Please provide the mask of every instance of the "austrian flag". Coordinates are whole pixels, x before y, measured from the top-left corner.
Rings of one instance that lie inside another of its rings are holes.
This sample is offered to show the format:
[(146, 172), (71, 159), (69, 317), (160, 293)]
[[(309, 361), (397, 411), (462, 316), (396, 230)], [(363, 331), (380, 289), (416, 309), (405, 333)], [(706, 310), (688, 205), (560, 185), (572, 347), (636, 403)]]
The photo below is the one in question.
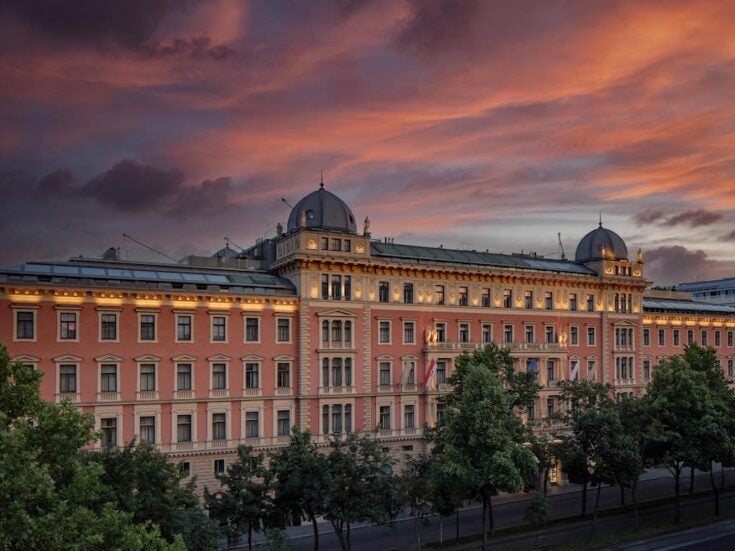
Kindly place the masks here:
[(428, 367), (426, 375), (424, 381), (424, 386), (426, 386), (433, 376), (436, 368), (436, 360), (432, 359)]

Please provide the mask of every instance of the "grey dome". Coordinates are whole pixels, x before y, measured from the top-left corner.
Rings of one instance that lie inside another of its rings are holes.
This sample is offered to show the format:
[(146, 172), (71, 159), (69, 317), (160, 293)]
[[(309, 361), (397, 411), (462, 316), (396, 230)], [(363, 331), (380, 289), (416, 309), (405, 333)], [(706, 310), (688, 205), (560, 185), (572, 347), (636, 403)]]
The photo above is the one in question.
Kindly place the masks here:
[(583, 262), (603, 260), (603, 245), (605, 249), (605, 254), (604, 259), (611, 260), (628, 260), (628, 252), (626, 244), (620, 236), (611, 230), (603, 228), (601, 223), (599, 227), (585, 235), (580, 242), (576, 250), (575, 259), (576, 262)]
[(356, 225), (353, 213), (346, 203), (332, 193), (324, 189), (322, 183), (319, 189), (309, 194), (298, 202), (291, 212), (288, 220), (287, 231), (291, 232), (302, 227), (356, 233)]

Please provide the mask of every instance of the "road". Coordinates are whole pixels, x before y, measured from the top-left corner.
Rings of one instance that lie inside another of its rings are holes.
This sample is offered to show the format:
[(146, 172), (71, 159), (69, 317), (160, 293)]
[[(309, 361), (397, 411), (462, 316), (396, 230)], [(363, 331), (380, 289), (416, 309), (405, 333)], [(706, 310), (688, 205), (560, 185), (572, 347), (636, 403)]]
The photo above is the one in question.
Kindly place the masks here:
[[(407, 551), (417, 549), (414, 519), (405, 517), (398, 520), (391, 526), (355, 525), (352, 530), (352, 551), (375, 551), (384, 550)], [(547, 529), (543, 536), (535, 535), (514, 536), (506, 542), (494, 541), (493, 549), (528, 549), (535, 546), (562, 543), (567, 537), (574, 538), (577, 531), (582, 538), (589, 531), (588, 523), (581, 523), (579, 528), (567, 527)], [(550, 520), (573, 517), (581, 512), (581, 489), (576, 486), (551, 487), (548, 499)], [(495, 497), (495, 519), (497, 528), (516, 526), (523, 523), (524, 515), (528, 502), (528, 497), (525, 493)], [(639, 485), (638, 496), (639, 502), (673, 495), (673, 480), (666, 469), (656, 469), (648, 472), (643, 476)], [(432, 516), (421, 529), (422, 542), (439, 541), (443, 533), (444, 539), (453, 539), (455, 535), (455, 518), (440, 520)], [(481, 507), (474, 506), (460, 511), (460, 535), (479, 533), (481, 529)], [(297, 551), (313, 549), (311, 525), (289, 527), (288, 533), (293, 549)], [(325, 551), (339, 551), (339, 543), (328, 523), (320, 523), (320, 550)], [(620, 490), (616, 487), (602, 487), (599, 508), (604, 509), (618, 506), (620, 502)], [(710, 489), (709, 474), (697, 474), (695, 487), (698, 491)], [(619, 528), (608, 526), (610, 519), (600, 519), (600, 529), (625, 529), (631, 524), (629, 519), (623, 520), (626, 524)], [(596, 490), (588, 489), (588, 512), (592, 509)], [(263, 548), (263, 537), (259, 533), (253, 541)], [(726, 469), (727, 483), (733, 483), (733, 472)], [(701, 499), (701, 507), (709, 507), (708, 499)], [(231, 549), (246, 549), (248, 544), (244, 543)], [(688, 476), (682, 483), (682, 488), (688, 489)], [(649, 512), (641, 515), (643, 525)], [(472, 549), (477, 545), (457, 548)], [(625, 498), (630, 503), (629, 492)], [(716, 478), (719, 483), (719, 470)]]

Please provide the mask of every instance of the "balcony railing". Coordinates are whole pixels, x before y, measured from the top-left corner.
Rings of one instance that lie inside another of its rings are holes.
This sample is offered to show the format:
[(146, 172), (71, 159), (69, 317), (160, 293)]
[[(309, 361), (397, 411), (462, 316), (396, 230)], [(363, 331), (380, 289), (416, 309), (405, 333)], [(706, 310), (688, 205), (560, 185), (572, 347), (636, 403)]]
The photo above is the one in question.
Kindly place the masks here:
[(544, 342), (540, 343), (526, 343), (515, 342), (511, 343), (507, 343), (504, 345), (510, 348), (511, 353), (520, 352), (536, 352), (559, 353), (566, 353), (567, 350), (566, 346), (559, 343), (548, 343)]
[(262, 392), (261, 388), (245, 388), (243, 392), (244, 392), (244, 396), (249, 397), (255, 397), (260, 396)]
[(467, 342), (433, 342), (425, 344), (424, 352), (457, 352), (459, 353), (467, 351), (483, 350), (487, 345), (487, 343)]
[(327, 386), (325, 387), (319, 387), (319, 394), (330, 395), (335, 395), (352, 394), (356, 392), (356, 386)]
[(139, 391), (137, 394), (137, 399), (140, 400), (157, 400), (158, 398), (158, 392), (156, 391)]
[(287, 395), (291, 395), (292, 393), (292, 388), (290, 387), (277, 387), (275, 390), (275, 394), (280, 396)]
[(192, 390), (176, 390), (174, 394), (174, 399), (190, 399), (194, 398), (194, 391)]
[(56, 395), (57, 401), (68, 400), (72, 402), (80, 402), (80, 397), (79, 393), (73, 392), (62, 392)]
[(228, 395), (228, 390), (226, 389), (212, 389), (210, 392), (210, 397), (213, 398), (220, 398), (227, 397)]
[(98, 401), (118, 401), (120, 398), (120, 394), (117, 392), (101, 392), (99, 393), (98, 394)]

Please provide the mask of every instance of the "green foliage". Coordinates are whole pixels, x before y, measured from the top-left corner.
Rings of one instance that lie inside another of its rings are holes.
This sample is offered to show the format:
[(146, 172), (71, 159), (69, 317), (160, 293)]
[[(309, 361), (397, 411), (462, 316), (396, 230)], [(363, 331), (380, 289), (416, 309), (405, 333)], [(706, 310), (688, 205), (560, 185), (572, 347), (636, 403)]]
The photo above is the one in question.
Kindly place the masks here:
[(526, 521), (535, 526), (542, 526), (546, 524), (548, 513), (548, 501), (545, 494), (543, 492), (537, 491), (533, 495), (524, 514), (524, 517)]

